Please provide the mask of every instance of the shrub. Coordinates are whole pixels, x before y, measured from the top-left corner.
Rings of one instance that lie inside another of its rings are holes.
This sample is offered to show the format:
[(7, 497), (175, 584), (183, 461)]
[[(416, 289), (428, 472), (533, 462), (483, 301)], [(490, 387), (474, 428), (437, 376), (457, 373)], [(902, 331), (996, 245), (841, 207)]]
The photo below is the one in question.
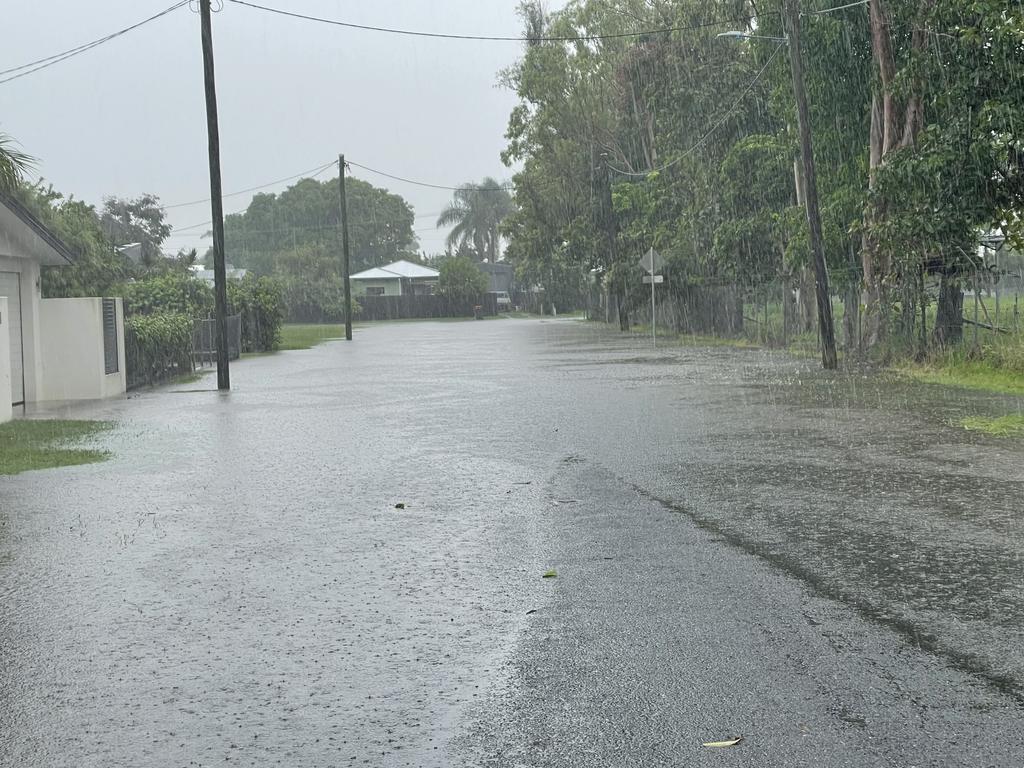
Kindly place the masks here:
[(126, 373), (129, 387), (159, 383), (175, 376), (193, 371), (192, 346), (193, 319), (186, 314), (165, 312), (145, 315), (125, 316), (125, 332)]
[(458, 256), (447, 260), (441, 266), (438, 287), (441, 294), (456, 302), (469, 301), (476, 301), (489, 287), (488, 279), (475, 263), (463, 256)]
[(125, 285), (123, 292), (126, 315), (153, 314), (164, 314), (168, 313), (186, 315), (191, 318), (202, 318), (211, 315), (214, 305), (214, 296), (212, 288), (205, 282), (189, 274), (181, 272), (168, 272), (168, 273)]
[(280, 339), (280, 331), (284, 316), (284, 306), (281, 283), (275, 279), (267, 277), (258, 277), (250, 273), (240, 280), (229, 280), (227, 286), (229, 313), (241, 315), (241, 336), (242, 352), (259, 352), (270, 351), (276, 348)]

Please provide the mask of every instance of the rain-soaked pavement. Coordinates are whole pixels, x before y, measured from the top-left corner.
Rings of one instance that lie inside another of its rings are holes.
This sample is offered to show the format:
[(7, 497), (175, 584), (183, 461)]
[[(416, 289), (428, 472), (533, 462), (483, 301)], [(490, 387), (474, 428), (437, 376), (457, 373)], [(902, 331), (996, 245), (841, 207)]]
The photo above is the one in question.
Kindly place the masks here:
[[(646, 340), (577, 321), (387, 324), (359, 330), (356, 340), (236, 364), (230, 396), (203, 390), (211, 379), (74, 412), (118, 421), (102, 441), (114, 454), (108, 463), (0, 478), (0, 766), (221, 766), (1020, 766), (1024, 761), (1024, 510), (1024, 443), (969, 435), (955, 424), (967, 414), (1015, 411), (1020, 402), (853, 373), (832, 376), (782, 354), (721, 348), (646, 349)], [(736, 747), (708, 750), (701, 742), (743, 735)]]

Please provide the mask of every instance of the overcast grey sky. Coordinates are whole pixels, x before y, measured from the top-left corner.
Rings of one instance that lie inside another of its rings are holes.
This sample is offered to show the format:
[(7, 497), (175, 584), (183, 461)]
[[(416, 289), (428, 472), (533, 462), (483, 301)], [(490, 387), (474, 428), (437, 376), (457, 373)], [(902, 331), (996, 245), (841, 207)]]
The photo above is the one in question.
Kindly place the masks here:
[[(227, 2), (214, 21), (224, 192), (228, 193), (314, 168), (345, 152), (350, 160), (415, 180), (454, 185), (491, 175), (503, 180), (511, 175), (498, 158), (514, 95), (496, 84), (496, 73), (521, 55), (521, 43), (423, 39), (339, 28), (279, 16)], [(209, 197), (199, 15), (185, 8), (66, 62), (0, 86), (0, 130), (13, 136), (39, 161), (38, 172), (61, 191), (98, 204), (104, 195), (131, 196), (152, 191), (167, 205)], [(37, 0), (5, 4), (5, 43), (0, 58), (2, 70), (79, 45), (146, 18), (173, 4), (173, 0)], [(465, 34), (515, 35), (521, 31), (514, 0), (261, 0), (261, 4), (356, 23)], [(432, 228), (437, 215), (449, 199), (447, 192), (408, 185), (353, 168), (353, 175), (403, 195), (414, 207), (421, 247), (431, 253), (442, 249), (445, 233)], [(169, 210), (169, 221), (179, 229), (209, 220), (209, 203)], [(199, 238), (207, 227), (176, 231), (166, 247), (197, 246), (201, 253), (210, 242)], [(251, 195), (225, 198), (225, 212), (244, 210)]]

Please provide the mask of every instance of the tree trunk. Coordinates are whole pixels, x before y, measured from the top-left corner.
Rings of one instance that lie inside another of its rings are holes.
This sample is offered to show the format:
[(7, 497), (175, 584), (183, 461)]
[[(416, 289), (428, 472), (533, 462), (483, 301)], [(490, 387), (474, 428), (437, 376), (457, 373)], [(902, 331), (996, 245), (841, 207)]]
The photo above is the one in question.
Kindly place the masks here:
[(958, 277), (944, 274), (941, 277), (937, 306), (936, 321), (933, 338), (935, 343), (939, 346), (945, 346), (957, 343), (962, 340), (963, 326), (963, 292)]
[[(871, 224), (875, 217), (873, 206), (869, 204), (865, 212), (866, 233), (862, 240), (861, 254), (863, 275), (863, 292), (861, 301), (863, 308), (861, 349), (872, 349), (881, 339), (883, 329), (882, 316), (882, 275), (877, 263), (879, 250), (871, 231)], [(883, 143), (882, 134), (882, 104), (877, 92), (872, 99), (869, 142), (869, 190), (874, 188), (876, 172), (881, 163)]]
[(783, 326), (783, 344), (787, 345), (791, 331), (794, 329), (794, 321), (797, 315), (796, 299), (792, 287), (792, 279), (790, 274), (784, 274), (782, 277), (782, 304)]
[(629, 313), (626, 307), (626, 301), (624, 296), (620, 295), (617, 300), (618, 318), (621, 331), (630, 331), (630, 326)]
[(860, 339), (858, 330), (860, 315), (860, 291), (856, 282), (851, 281), (844, 290), (843, 297), (844, 310), (843, 325), (843, 331), (844, 345), (847, 355), (860, 354)]
[(917, 306), (919, 287), (917, 278), (908, 272), (900, 275), (901, 295), (901, 309), (899, 321), (899, 333), (909, 345), (913, 342), (917, 316)]
[(806, 267), (801, 269), (799, 279), (799, 298), (800, 320), (799, 328), (802, 333), (809, 333), (815, 330), (817, 321), (816, 310), (815, 284), (813, 271)]
[[(874, 190), (877, 169), (883, 165), (888, 154), (895, 148), (911, 146), (924, 125), (923, 101), (920, 94), (924, 84), (913, 78), (908, 93), (901, 93), (902, 103), (897, 99), (896, 86), (898, 76), (886, 0), (870, 0), (869, 19), (872, 43), (872, 58), (878, 77), (873, 96), (869, 140), (869, 190)], [(864, 283), (862, 302), (865, 308), (862, 326), (862, 340), (865, 348), (875, 347), (884, 337), (888, 326), (889, 299), (885, 282), (893, 271), (892, 254), (880, 247), (871, 232), (873, 223), (885, 219), (887, 212), (869, 204), (865, 214), (865, 228), (867, 232), (862, 243), (862, 260)], [(913, 51), (923, 50), (928, 38), (924, 31), (924, 16), (934, 0), (918, 0), (918, 12), (921, 19), (911, 35), (910, 46)], [(916, 286), (917, 278), (912, 276), (912, 281)]]

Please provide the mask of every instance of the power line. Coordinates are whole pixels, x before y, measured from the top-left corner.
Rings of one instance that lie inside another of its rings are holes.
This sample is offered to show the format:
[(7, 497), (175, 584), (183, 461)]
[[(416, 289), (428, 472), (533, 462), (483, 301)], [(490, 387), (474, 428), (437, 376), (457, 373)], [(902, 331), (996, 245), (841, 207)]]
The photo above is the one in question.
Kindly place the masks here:
[(235, 4), (288, 17), (353, 29), (408, 36), (457, 40), (499, 41), (512, 42), (563, 42), (588, 41), (640, 37), (655, 34), (686, 31), (705, 28), (730, 23), (749, 23), (754, 17), (743, 17), (717, 20), (686, 26), (668, 27), (635, 32), (586, 35), (556, 36), (510, 36), (476, 35), (429, 32), (360, 24), (297, 13), (242, 0), (227, 0)]
[(817, 11), (810, 11), (800, 14), (806, 16), (817, 15), (822, 15), (850, 8), (868, 4), (871, 0), (857, 0), (856, 2), (852, 2), (847, 4)]
[[(283, 178), (245, 189), (223, 194), (223, 198), (233, 197), (262, 189), (302, 177), (314, 178), (324, 171), (333, 166), (336, 165), (337, 161), (332, 161), (324, 165)], [(160, 206), (162, 210), (167, 210), (210, 202), (209, 198), (199, 200)]]
[(9, 82), (49, 67), (81, 54), (167, 15), (189, 4), (189, 0), (183, 0), (158, 13), (132, 25), (119, 30), (92, 41), (56, 54), (1, 71), (0, 76), (7, 75), (12, 75), (0, 80), (0, 84)]
[[(443, 185), (413, 180), (391, 174), (348, 160), (347, 164), (379, 175), (387, 178), (418, 186), (451, 191), (458, 191), (469, 188), (472, 191), (480, 191), (484, 192), (493, 191), (510, 191), (511, 185), (502, 185), (495, 187), (474, 187), (471, 185), (464, 185), (459, 187)], [(239, 0), (229, 0), (235, 2)]]
[(656, 172), (660, 172), (677, 164), (701, 147), (714, 132), (730, 118), (744, 98), (753, 88), (765, 72), (775, 57), (786, 44), (779, 44), (769, 57), (764, 65), (739, 96), (734, 100), (732, 105), (725, 115), (708, 130), (698, 141), (682, 154), (673, 160), (659, 167), (640, 172), (633, 172), (620, 169), (610, 165), (608, 167), (620, 175), (636, 177), (643, 177)]
[[(305, 175), (310, 172), (307, 171), (296, 175), (245, 190), (229, 193), (222, 197), (236, 196), (248, 192), (260, 189)], [(189, 230), (212, 224), (212, 219), (198, 224), (175, 228), (177, 232)], [(335, 165), (337, 161), (332, 161), (320, 168), (308, 178), (314, 178)], [(186, 203), (176, 204), (172, 206), (162, 206), (161, 209), (175, 208), (210, 201), (209, 197), (208, 199)], [(248, 210), (248, 206), (246, 208), (225, 215), (228, 216), (237, 215), (244, 213)]]

